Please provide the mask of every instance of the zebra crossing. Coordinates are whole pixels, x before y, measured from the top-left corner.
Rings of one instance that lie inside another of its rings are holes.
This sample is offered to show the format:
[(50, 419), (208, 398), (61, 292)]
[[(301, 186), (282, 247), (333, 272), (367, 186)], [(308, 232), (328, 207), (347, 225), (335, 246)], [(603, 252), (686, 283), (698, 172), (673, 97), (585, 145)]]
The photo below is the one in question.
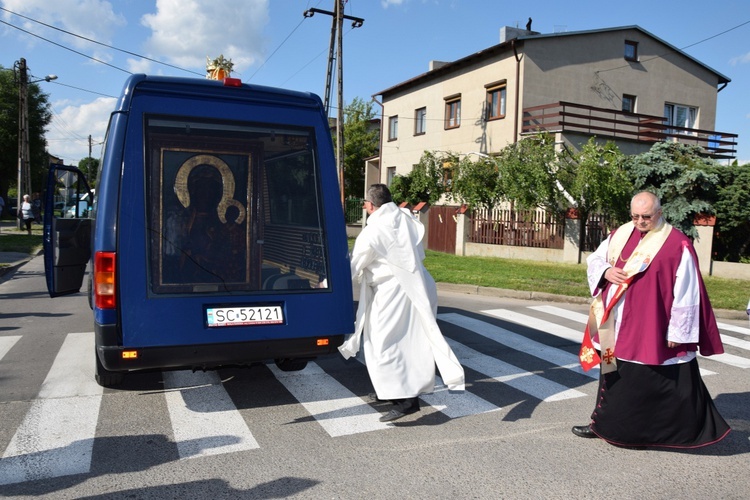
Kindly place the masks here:
[[(510, 387), (544, 404), (554, 404), (594, 394), (598, 370), (583, 372), (579, 365), (576, 352), (587, 317), (583, 314), (553, 305), (533, 305), (520, 312), (507, 309), (488, 309), (475, 314), (444, 313), (437, 317), (443, 329), (461, 332), (460, 341), (446, 334), (447, 339), (459, 360), (476, 381)], [(93, 380), (94, 360), (92, 354), (93, 332), (68, 333), (38, 393), (0, 457), (0, 485), (86, 473), (90, 470), (100, 410), (106, 402), (105, 391)], [(253, 424), (236, 405), (217, 372), (194, 372), (183, 370), (162, 373), (163, 395), (180, 460), (259, 449), (261, 445), (253, 434)], [(381, 412), (336, 375), (326, 372), (325, 363), (310, 362), (305, 370), (285, 373), (271, 364), (265, 366), (273, 376), (327, 435), (334, 438), (395, 429), (394, 424), (379, 422)], [(438, 377), (436, 391), (419, 397), (424, 405), (452, 420), (501, 410), (500, 406), (473, 392), (473, 383), (467, 383), (467, 391), (451, 394)], [(723, 366), (745, 369), (750, 367), (749, 328), (720, 323), (724, 343), (744, 355), (728, 354), (710, 357), (712, 371), (701, 368), (704, 375), (720, 375)], [(507, 348), (553, 366), (555, 370), (534, 370), (490, 354), (498, 347)], [(0, 336), (0, 363), (22, 337)], [(347, 377), (367, 377), (363, 364), (351, 364)], [(558, 372), (568, 372), (579, 381), (573, 388), (565, 384), (571, 377), (554, 378)], [(542, 336), (535, 335), (536, 340), (525, 334), (529, 329), (537, 330)], [(132, 410), (147, 412), (147, 407)]]

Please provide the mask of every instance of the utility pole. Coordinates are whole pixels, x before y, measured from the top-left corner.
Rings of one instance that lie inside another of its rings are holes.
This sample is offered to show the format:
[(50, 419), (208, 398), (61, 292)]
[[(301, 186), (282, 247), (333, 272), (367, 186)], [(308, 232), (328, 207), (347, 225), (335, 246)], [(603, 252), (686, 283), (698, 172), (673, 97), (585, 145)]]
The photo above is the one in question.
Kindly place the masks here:
[[(28, 67), (24, 58), (20, 58), (14, 65), (14, 70), (18, 76), (19, 88), (19, 99), (18, 160), (17, 195), (17, 211), (21, 211), (23, 196), (25, 194), (31, 194), (30, 151), (29, 142), (28, 105), (28, 87), (29, 83), (36, 83), (42, 81), (51, 81), (57, 79), (57, 75), (49, 75), (43, 78), (29, 82), (28, 77)], [(17, 218), (18, 229), (21, 230), (23, 225), (22, 219)]]
[[(19, 76), (19, 108), (18, 151), (17, 192), (17, 213), (21, 211), (24, 189), (28, 189), (30, 185), (30, 175), (28, 172), (29, 148), (28, 143), (28, 116), (27, 95), (28, 76), (26, 62), (25, 58), (21, 58), (16, 64), (16, 68)], [(23, 226), (23, 220), (17, 217), (17, 227), (20, 231)]]
[(326, 116), (329, 114), (330, 104), (331, 83), (333, 74), (333, 60), (337, 58), (337, 70), (338, 80), (337, 84), (338, 104), (336, 131), (336, 155), (339, 178), (341, 201), (343, 206), (345, 201), (344, 192), (344, 139), (343, 134), (344, 116), (343, 85), (343, 23), (344, 19), (352, 20), (352, 28), (362, 27), (364, 19), (345, 15), (344, 10), (345, 0), (335, 0), (334, 12), (313, 8), (307, 10), (303, 13), (304, 17), (311, 17), (316, 13), (331, 15), (333, 19), (332, 23), (325, 91), (324, 104)]
[(86, 179), (91, 186), (92, 184), (92, 177), (93, 179), (92, 170), (92, 137), (90, 134), (88, 137), (88, 156), (86, 162)]

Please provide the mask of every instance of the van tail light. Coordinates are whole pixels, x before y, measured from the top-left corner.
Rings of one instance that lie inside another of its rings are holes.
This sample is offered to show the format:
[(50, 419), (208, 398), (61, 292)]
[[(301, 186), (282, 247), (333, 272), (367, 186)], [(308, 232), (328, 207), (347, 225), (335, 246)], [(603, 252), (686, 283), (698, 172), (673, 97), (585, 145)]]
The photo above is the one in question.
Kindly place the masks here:
[(116, 252), (96, 252), (94, 262), (94, 288), (95, 304), (97, 308), (104, 309), (114, 309), (116, 304), (115, 289), (115, 276)]

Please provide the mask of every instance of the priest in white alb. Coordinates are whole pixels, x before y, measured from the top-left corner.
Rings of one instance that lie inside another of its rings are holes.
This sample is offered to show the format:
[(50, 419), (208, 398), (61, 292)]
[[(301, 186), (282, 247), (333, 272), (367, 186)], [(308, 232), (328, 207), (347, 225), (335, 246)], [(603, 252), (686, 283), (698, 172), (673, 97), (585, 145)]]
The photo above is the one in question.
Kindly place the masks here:
[(353, 356), (363, 347), (366, 366), (378, 399), (392, 401), (393, 408), (380, 419), (385, 423), (419, 411), (419, 395), (432, 392), (435, 386), (436, 366), (448, 390), (464, 390), (464, 370), (443, 336), (436, 321), (437, 293), (435, 283), (423, 264), (424, 252), (422, 242), (425, 227), (407, 210), (401, 209), (392, 202), (390, 191), (384, 184), (374, 184), (368, 188), (364, 206), (369, 215), (366, 226), (357, 238), (351, 256), (351, 270), (355, 285), (359, 284), (359, 301), (355, 331), (339, 349), (346, 359)]

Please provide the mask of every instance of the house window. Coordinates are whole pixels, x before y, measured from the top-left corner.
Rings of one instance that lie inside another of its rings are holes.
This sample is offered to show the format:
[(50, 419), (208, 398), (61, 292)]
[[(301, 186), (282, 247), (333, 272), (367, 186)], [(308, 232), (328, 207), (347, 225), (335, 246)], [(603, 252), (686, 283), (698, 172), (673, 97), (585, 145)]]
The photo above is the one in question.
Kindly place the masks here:
[(625, 60), (637, 62), (638, 60), (638, 42), (625, 40), (624, 49), (624, 56)]
[[(692, 129), (696, 126), (698, 108), (677, 104), (665, 103), (664, 110), (664, 114), (666, 121), (666, 125), (671, 126)], [(696, 132), (685, 130), (668, 129), (666, 132), (669, 134), (693, 134)]]
[(460, 124), (461, 104), (460, 94), (445, 99), (446, 103), (445, 112), (445, 129), (459, 128)]
[(487, 120), (499, 119), (504, 117), (506, 113), (506, 84), (504, 80), (487, 86)]
[(396, 175), (396, 167), (394, 166), (392, 167), (387, 167), (387, 172), (386, 185), (389, 186), (391, 185)]
[(415, 126), (414, 135), (421, 135), (426, 133), (426, 107), (415, 110)]
[(635, 113), (636, 96), (631, 95), (623, 94), (622, 101), (622, 111), (629, 113)]
[(388, 140), (391, 141), (398, 139), (398, 115), (394, 116), (391, 116), (389, 119)]

